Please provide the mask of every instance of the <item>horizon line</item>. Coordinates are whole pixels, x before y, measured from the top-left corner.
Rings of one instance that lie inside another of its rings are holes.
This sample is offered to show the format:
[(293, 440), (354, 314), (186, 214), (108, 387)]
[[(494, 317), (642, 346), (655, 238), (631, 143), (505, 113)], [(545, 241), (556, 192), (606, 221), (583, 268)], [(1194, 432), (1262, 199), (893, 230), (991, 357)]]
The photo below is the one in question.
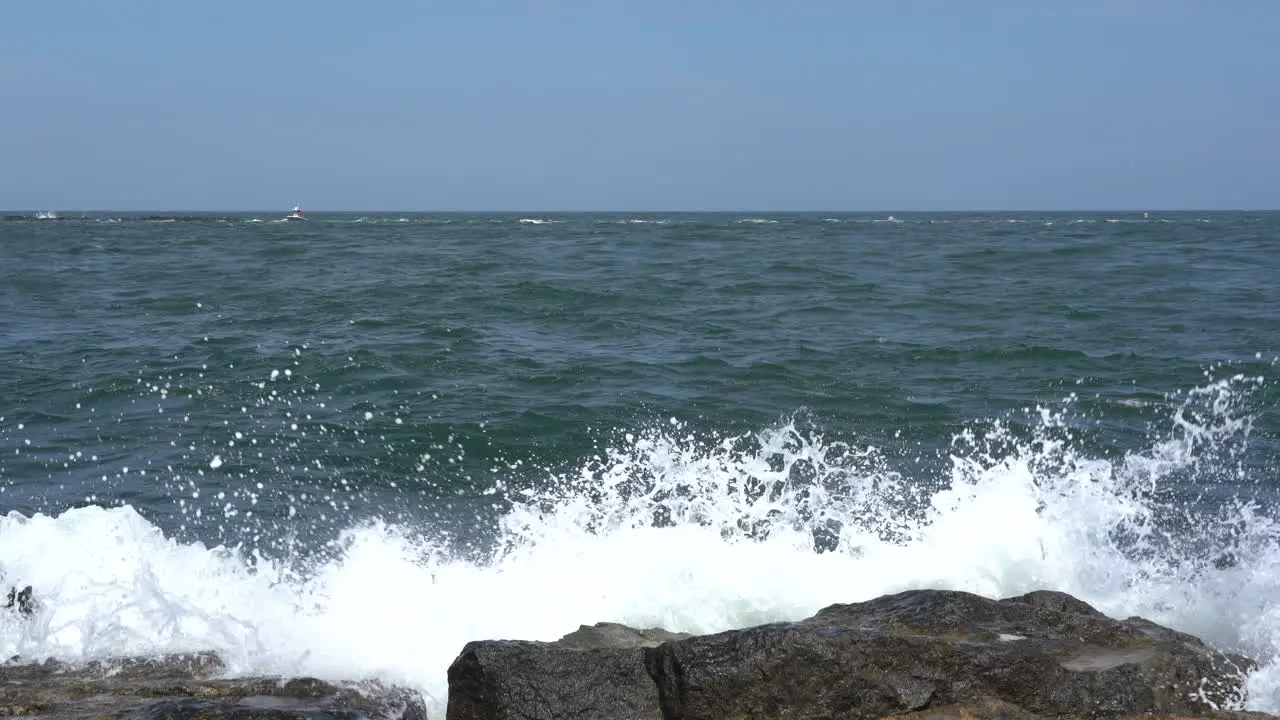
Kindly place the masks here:
[[(1003, 208), (947, 209), (906, 209), (902, 208), (844, 209), (733, 208), (727, 209), (567, 209), (563, 208), (469, 209), (403, 209), (345, 208), (304, 211), (315, 214), (382, 213), (443, 214), (513, 214), (528, 213), (615, 214), (631, 213), (646, 214), (668, 213), (699, 214), (758, 213), (810, 214), (860, 214), (907, 213), (922, 214), (945, 213), (951, 214), (978, 213), (1102, 213), (1110, 212), (1131, 213), (1209, 213), (1278, 212), (1279, 208), (1140, 208), (1105, 208), (1027, 209)], [(227, 213), (289, 213), (278, 208), (204, 209), (176, 208), (110, 208), (54, 210), (16, 209), (0, 209), (0, 215), (53, 212), (58, 213), (181, 213), (204, 214)]]

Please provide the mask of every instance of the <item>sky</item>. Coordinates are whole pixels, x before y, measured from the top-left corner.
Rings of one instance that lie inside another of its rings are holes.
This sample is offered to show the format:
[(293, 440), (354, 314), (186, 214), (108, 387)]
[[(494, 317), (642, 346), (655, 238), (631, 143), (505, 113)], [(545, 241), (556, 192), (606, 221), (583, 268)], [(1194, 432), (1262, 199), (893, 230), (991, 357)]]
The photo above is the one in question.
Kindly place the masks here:
[(0, 210), (258, 210), (302, 205), (309, 210), (903, 210), (1268, 209), (1280, 207), (1280, 7), (1276, 0), (546, 0), (339, 1), (7, 0), (0, 25)]

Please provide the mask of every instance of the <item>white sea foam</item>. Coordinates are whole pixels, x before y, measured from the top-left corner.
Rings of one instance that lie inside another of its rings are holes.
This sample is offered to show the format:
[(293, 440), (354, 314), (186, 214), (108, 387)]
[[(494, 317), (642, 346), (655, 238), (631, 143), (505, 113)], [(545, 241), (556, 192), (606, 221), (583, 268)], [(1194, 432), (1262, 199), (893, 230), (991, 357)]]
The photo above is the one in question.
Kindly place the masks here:
[(789, 425), (748, 436), (708, 440), (675, 423), (624, 439), (566, 475), (549, 475), (539, 489), (521, 492), (497, 482), (492, 491), (513, 501), (497, 527), (500, 547), (486, 561), (461, 560), (455, 549), (413, 539), (421, 528), (369, 523), (347, 529), (333, 558), (305, 568), (231, 550), (174, 542), (131, 508), (73, 508), (56, 517), (10, 515), (0, 520), (0, 562), (10, 583), (32, 584), (43, 605), (33, 621), (0, 614), (0, 654), (80, 660), (110, 655), (212, 649), (221, 652), (236, 672), (303, 673), (333, 679), (375, 676), (423, 689), (439, 715), (445, 700), (445, 670), (466, 641), (485, 638), (554, 639), (584, 623), (613, 621), (699, 633), (809, 615), (829, 603), (857, 601), (908, 588), (955, 588), (998, 598), (1043, 587), (1071, 592), (1117, 618), (1137, 614), (1199, 635), (1219, 647), (1241, 650), (1264, 663), (1251, 679), (1250, 707), (1280, 711), (1280, 554), (1271, 510), (1240, 502), (1205, 508), (1177, 504), (1168, 488), (1203, 475), (1207, 484), (1247, 439), (1251, 422), (1240, 401), (1259, 381), (1238, 376), (1181, 394), (1167, 431), (1141, 451), (1111, 461), (1084, 455), (1063, 413), (1044, 411), (1032, 437), (996, 423), (974, 427), (954, 440), (949, 482), (932, 489), (897, 474), (878, 450), (843, 446)]

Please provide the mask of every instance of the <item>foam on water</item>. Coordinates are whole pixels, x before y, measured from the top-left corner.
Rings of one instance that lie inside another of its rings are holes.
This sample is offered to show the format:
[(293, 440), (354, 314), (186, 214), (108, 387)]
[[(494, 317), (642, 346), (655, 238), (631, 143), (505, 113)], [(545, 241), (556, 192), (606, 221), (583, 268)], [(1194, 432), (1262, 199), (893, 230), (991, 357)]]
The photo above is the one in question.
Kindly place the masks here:
[(898, 474), (880, 451), (837, 444), (791, 424), (743, 437), (707, 438), (675, 422), (624, 439), (567, 474), (551, 474), (533, 490), (498, 480), (491, 491), (510, 505), (498, 520), (498, 545), (479, 561), (472, 550), (423, 541), (417, 528), (376, 522), (350, 527), (339, 537), (332, 557), (302, 564), (174, 541), (129, 507), (70, 509), (55, 517), (10, 515), (0, 520), (0, 562), (10, 583), (32, 584), (43, 606), (29, 622), (0, 613), (0, 654), (80, 660), (111, 655), (214, 649), (238, 672), (306, 674), (335, 679), (375, 676), (423, 689), (439, 713), (445, 700), (445, 670), (466, 641), (487, 638), (555, 639), (582, 624), (606, 620), (701, 633), (808, 615), (830, 603), (858, 601), (909, 588), (953, 588), (998, 598), (1045, 587), (1073, 593), (1114, 617), (1140, 615), (1201, 636), (1218, 647), (1243, 651), (1264, 664), (1251, 678), (1249, 707), (1280, 711), (1280, 556), (1274, 512), (1241, 499), (1214, 502), (1187, 497), (1176, 489), (1242, 480), (1240, 459), (1252, 426), (1243, 401), (1262, 381), (1238, 376), (1179, 395), (1168, 429), (1142, 450), (1109, 461), (1082, 452), (1067, 410), (1045, 411), (1029, 433), (998, 422), (977, 425), (954, 439), (949, 478), (935, 485)]

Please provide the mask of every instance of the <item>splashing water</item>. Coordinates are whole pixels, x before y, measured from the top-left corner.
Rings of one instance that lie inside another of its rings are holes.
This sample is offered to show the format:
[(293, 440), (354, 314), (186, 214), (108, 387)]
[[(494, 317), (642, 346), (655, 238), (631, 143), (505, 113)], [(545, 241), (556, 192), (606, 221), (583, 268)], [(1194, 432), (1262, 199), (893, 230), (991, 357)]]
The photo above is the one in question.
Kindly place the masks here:
[(1244, 401), (1263, 381), (1236, 375), (1177, 396), (1169, 429), (1142, 450), (1107, 460), (1085, 451), (1067, 404), (1024, 429), (1002, 421), (971, 427), (954, 439), (944, 478), (905, 478), (881, 450), (832, 442), (793, 423), (743, 437), (699, 437), (677, 422), (625, 437), (568, 473), (551, 473), (533, 488), (500, 478), (489, 491), (505, 507), (492, 530), (498, 542), (482, 550), (422, 539), (421, 527), (373, 520), (344, 530), (328, 556), (296, 561), (170, 539), (130, 507), (81, 507), (53, 516), (12, 514), (0, 520), (0, 561), (9, 581), (34, 585), (43, 607), (29, 622), (0, 614), (0, 653), (74, 660), (169, 651), (218, 650), (236, 673), (305, 674), (334, 679), (374, 676), (420, 688), (439, 712), (446, 698), (445, 670), (467, 640), (491, 638), (554, 639), (584, 623), (613, 621), (702, 633), (809, 615), (829, 603), (858, 601), (909, 588), (951, 588), (998, 598), (1045, 587), (1075, 594), (1113, 616), (1141, 615), (1253, 656), (1263, 665), (1250, 679), (1250, 708), (1280, 710), (1280, 554), (1274, 510), (1243, 497), (1215, 498), (1210, 490), (1250, 484), (1243, 460), (1252, 426)]

